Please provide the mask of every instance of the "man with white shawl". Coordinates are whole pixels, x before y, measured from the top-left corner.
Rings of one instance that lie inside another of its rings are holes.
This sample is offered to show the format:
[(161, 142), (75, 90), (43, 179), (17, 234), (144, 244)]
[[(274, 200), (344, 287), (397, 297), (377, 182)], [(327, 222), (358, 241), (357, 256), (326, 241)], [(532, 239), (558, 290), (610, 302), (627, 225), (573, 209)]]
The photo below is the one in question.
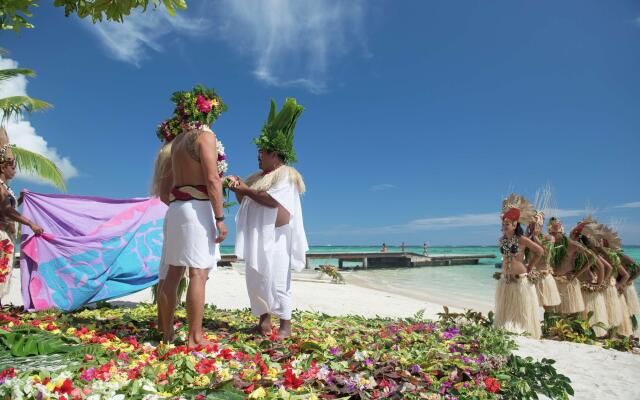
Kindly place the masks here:
[(276, 113), (276, 103), (272, 100), (268, 119), (260, 136), (253, 141), (258, 147), (259, 172), (253, 174), (244, 182), (236, 176), (230, 178), (230, 189), (236, 193), (240, 206), (236, 219), (237, 228), (235, 248), (235, 254), (245, 261), (247, 287), (253, 315), (260, 318), (257, 331), (266, 335), (272, 334), (271, 314), (281, 319), (277, 337), (282, 338), (291, 336), (291, 271), (304, 269), (308, 246), (304, 229), (300, 198), (306, 189), (301, 175), (288, 164), (296, 161), (293, 140), (296, 121), (304, 108), (296, 103), (296, 99), (288, 98), (280, 111)]

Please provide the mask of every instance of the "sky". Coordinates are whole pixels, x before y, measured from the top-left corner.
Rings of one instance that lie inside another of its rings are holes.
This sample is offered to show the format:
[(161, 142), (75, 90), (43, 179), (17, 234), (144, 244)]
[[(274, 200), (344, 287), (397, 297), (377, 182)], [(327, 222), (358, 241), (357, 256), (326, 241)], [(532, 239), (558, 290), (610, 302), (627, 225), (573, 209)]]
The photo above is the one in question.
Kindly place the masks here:
[[(587, 213), (620, 229), (624, 244), (640, 244), (640, 170), (637, 156), (640, 144), (640, 4), (635, 1), (604, 2), (592, 0), (518, 2), (499, 0), (493, 2), (289, 0), (188, 0), (189, 10), (171, 18), (164, 10), (132, 14), (123, 24), (85, 21), (45, 2), (33, 12), (34, 30), (0, 32), (0, 46), (10, 52), (0, 59), (0, 69), (18, 65), (36, 70), (37, 77), (0, 83), (0, 97), (25, 93), (52, 103), (54, 108), (8, 124), (12, 142), (46, 155), (57, 163), (67, 178), (69, 194), (123, 198), (148, 196), (154, 158), (160, 146), (154, 128), (172, 113), (171, 93), (201, 83), (215, 88), (229, 108), (213, 126), (229, 157), (229, 173), (245, 176), (257, 170), (256, 149), (252, 142), (266, 119), (271, 97), (281, 104), (286, 97), (295, 97), (305, 108), (296, 128), (297, 169), (304, 175), (308, 190), (302, 201), (308, 240), (313, 245), (399, 244), (488, 245), (497, 243), (501, 199), (513, 191), (534, 200), (537, 189), (550, 184), (555, 213), (570, 226)], [(23, 175), (12, 182), (15, 191), (57, 192), (54, 188)], [(233, 208), (227, 221), (231, 232), (225, 244), (234, 244)]]

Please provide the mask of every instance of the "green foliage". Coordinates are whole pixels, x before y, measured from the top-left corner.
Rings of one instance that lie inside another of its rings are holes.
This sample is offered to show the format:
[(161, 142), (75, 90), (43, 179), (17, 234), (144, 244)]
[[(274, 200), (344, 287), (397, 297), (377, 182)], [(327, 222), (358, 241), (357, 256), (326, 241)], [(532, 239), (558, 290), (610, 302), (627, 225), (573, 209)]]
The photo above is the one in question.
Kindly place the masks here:
[(598, 327), (607, 330), (607, 327), (603, 323), (591, 324), (587, 321), (593, 316), (591, 311), (586, 320), (577, 315), (567, 315), (551, 313), (545, 313), (542, 329), (544, 338), (554, 340), (595, 345), (599, 345), (605, 348), (623, 351), (631, 351), (639, 346), (637, 338), (621, 337), (617, 336), (617, 328), (609, 328), (606, 338), (598, 338), (593, 328)]
[(6, 69), (0, 70), (0, 81), (1, 81), (15, 77), (20, 75), (30, 77), (35, 77), (35, 73), (33, 70), (20, 68), (9, 68), (11, 69)]
[(33, 174), (53, 184), (57, 188), (63, 191), (66, 191), (66, 183), (61, 171), (59, 169), (51, 160), (39, 154), (19, 147), (11, 147), (16, 159), (17, 166), (20, 171)]
[[(105, 19), (109, 21), (120, 22), (134, 10), (139, 9), (145, 12), (150, 5), (155, 10), (161, 3), (170, 15), (175, 15), (177, 10), (185, 10), (187, 6), (186, 0), (54, 0), (53, 5), (57, 7), (64, 7), (65, 17), (74, 14), (81, 18), (90, 17), (93, 23), (99, 22)], [(0, 25), (3, 30), (11, 29), (17, 32), (21, 29), (35, 27), (27, 20), (32, 17), (30, 8), (39, 6), (39, 0), (2, 0), (0, 4)]]
[(539, 362), (530, 357), (523, 358), (516, 355), (510, 355), (505, 368), (497, 376), (500, 380), (502, 384), (501, 393), (505, 399), (538, 399), (538, 394), (542, 394), (552, 399), (567, 399), (574, 394), (570, 379), (564, 375), (558, 374), (553, 365), (556, 361), (544, 358)]
[(280, 111), (276, 113), (277, 105), (272, 98), (270, 110), (267, 121), (263, 127), (259, 137), (252, 140), (260, 148), (272, 152), (276, 152), (282, 157), (284, 164), (290, 164), (297, 161), (296, 154), (293, 145), (296, 124), (299, 117), (304, 110), (302, 106), (297, 104), (296, 99), (292, 98), (287, 98)]
[(22, 357), (44, 355), (59, 353), (66, 353), (74, 349), (67, 343), (75, 341), (57, 336), (45, 331), (27, 326), (28, 327), (19, 327), (10, 332), (0, 331), (0, 354), (9, 353), (14, 357)]
[(30, 11), (30, 7), (38, 7), (37, 0), (4, 0), (0, 2), (0, 29), (5, 30), (13, 30), (17, 32), (22, 28), (33, 28), (32, 24), (28, 22), (27, 18), (33, 17)]
[(2, 119), (2, 124), (12, 118), (22, 116), (25, 112), (29, 114), (35, 111), (43, 110), (52, 107), (52, 105), (44, 101), (26, 96), (11, 96), (0, 99), (0, 110), (3, 114)]
[(550, 253), (550, 263), (553, 268), (560, 266), (562, 262), (567, 255), (569, 242), (567, 236), (563, 235), (560, 243), (552, 247)]

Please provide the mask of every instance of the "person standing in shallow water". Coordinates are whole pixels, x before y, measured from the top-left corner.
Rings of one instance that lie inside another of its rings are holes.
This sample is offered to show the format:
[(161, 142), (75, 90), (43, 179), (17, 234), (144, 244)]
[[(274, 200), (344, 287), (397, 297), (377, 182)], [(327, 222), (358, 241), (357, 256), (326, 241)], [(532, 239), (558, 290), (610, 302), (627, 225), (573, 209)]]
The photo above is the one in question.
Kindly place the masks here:
[(291, 270), (301, 271), (305, 266), (308, 245), (304, 228), (300, 197), (305, 191), (304, 181), (298, 171), (288, 165), (296, 161), (293, 140), (296, 122), (304, 108), (296, 103), (295, 99), (288, 98), (278, 113), (273, 99), (268, 119), (259, 137), (253, 140), (258, 148), (259, 171), (247, 178), (246, 183), (237, 176), (230, 177), (230, 189), (235, 192), (240, 205), (236, 218), (237, 227), (235, 253), (237, 257), (244, 260), (247, 289), (253, 315), (260, 318), (256, 330), (259, 334), (272, 335), (271, 315), (278, 317), (281, 322), (276, 337), (283, 338), (290, 336), (292, 332)]
[[(511, 332), (520, 333), (527, 333), (534, 338), (539, 338), (541, 334), (540, 322), (538, 316), (539, 303), (535, 287), (528, 278), (528, 273), (542, 256), (544, 252), (542, 247), (523, 235), (522, 222), (528, 223), (533, 215), (533, 208), (523, 197), (512, 194), (503, 201), (502, 216), (502, 229), (503, 235), (499, 241), (500, 250), (503, 256), (502, 272), (496, 289), (494, 325)], [(526, 248), (530, 255), (528, 264), (524, 264)]]

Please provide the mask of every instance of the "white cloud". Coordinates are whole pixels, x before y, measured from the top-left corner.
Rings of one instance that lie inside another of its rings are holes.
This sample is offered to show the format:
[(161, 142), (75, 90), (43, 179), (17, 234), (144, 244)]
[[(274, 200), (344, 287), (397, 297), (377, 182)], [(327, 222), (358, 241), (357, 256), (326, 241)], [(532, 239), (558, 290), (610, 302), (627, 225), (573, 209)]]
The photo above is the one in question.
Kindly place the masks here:
[(255, 60), (254, 75), (260, 80), (272, 86), (301, 86), (315, 93), (326, 90), (328, 68), (333, 58), (337, 58), (351, 49), (354, 42), (360, 44), (364, 43), (362, 31), (365, 2), (361, 0), (344, 1), (340, 0), (316, 0), (310, 1), (288, 0), (225, 0), (220, 8), (222, 19), (227, 22), (223, 27), (223, 35), (234, 48), (250, 53)]
[[(36, 133), (35, 129), (28, 120), (21, 117), (17, 119), (12, 119), (7, 122), (5, 127), (12, 143), (31, 151), (38, 153), (48, 158), (58, 166), (66, 179), (72, 178), (79, 175), (76, 168), (68, 157), (62, 157), (55, 148), (51, 147), (44, 138)], [(0, 98), (12, 96), (23, 96), (27, 95), (27, 80), (24, 76), (19, 76), (0, 82)], [(15, 68), (19, 65), (17, 62), (9, 58), (4, 58), (0, 57), (0, 69)], [(48, 183), (35, 176), (18, 172), (17, 177), (27, 180), (39, 183)]]
[(188, 35), (205, 35), (209, 25), (205, 19), (189, 19), (179, 14), (175, 16), (169, 16), (165, 9), (161, 7), (156, 10), (149, 10), (145, 12), (138, 11), (129, 16), (121, 23), (106, 21), (94, 24), (89, 21), (82, 21), (91, 32), (96, 34), (111, 56), (118, 60), (132, 64), (139, 67), (144, 59), (148, 57), (147, 51), (163, 52), (162, 42), (169, 34), (176, 33)]
[(375, 191), (373, 192), (379, 191), (383, 191), (393, 189), (397, 189), (397, 186), (392, 184), (384, 183), (385, 184), (380, 184), (374, 185), (369, 188), (370, 191)]
[[(497, 226), (500, 224), (500, 214), (496, 212), (486, 213), (463, 214), (450, 216), (415, 219), (403, 224), (397, 225), (333, 230), (327, 231), (315, 232), (315, 234), (324, 235), (348, 234), (353, 235), (369, 235), (384, 234), (407, 233), (432, 230), (446, 230), (463, 228)], [(586, 210), (575, 210), (553, 209), (549, 216), (555, 216), (560, 218), (581, 216), (586, 215)]]
[(640, 201), (636, 201), (638, 202), (631, 202), (618, 205), (617, 205), (612, 208), (640, 208)]

